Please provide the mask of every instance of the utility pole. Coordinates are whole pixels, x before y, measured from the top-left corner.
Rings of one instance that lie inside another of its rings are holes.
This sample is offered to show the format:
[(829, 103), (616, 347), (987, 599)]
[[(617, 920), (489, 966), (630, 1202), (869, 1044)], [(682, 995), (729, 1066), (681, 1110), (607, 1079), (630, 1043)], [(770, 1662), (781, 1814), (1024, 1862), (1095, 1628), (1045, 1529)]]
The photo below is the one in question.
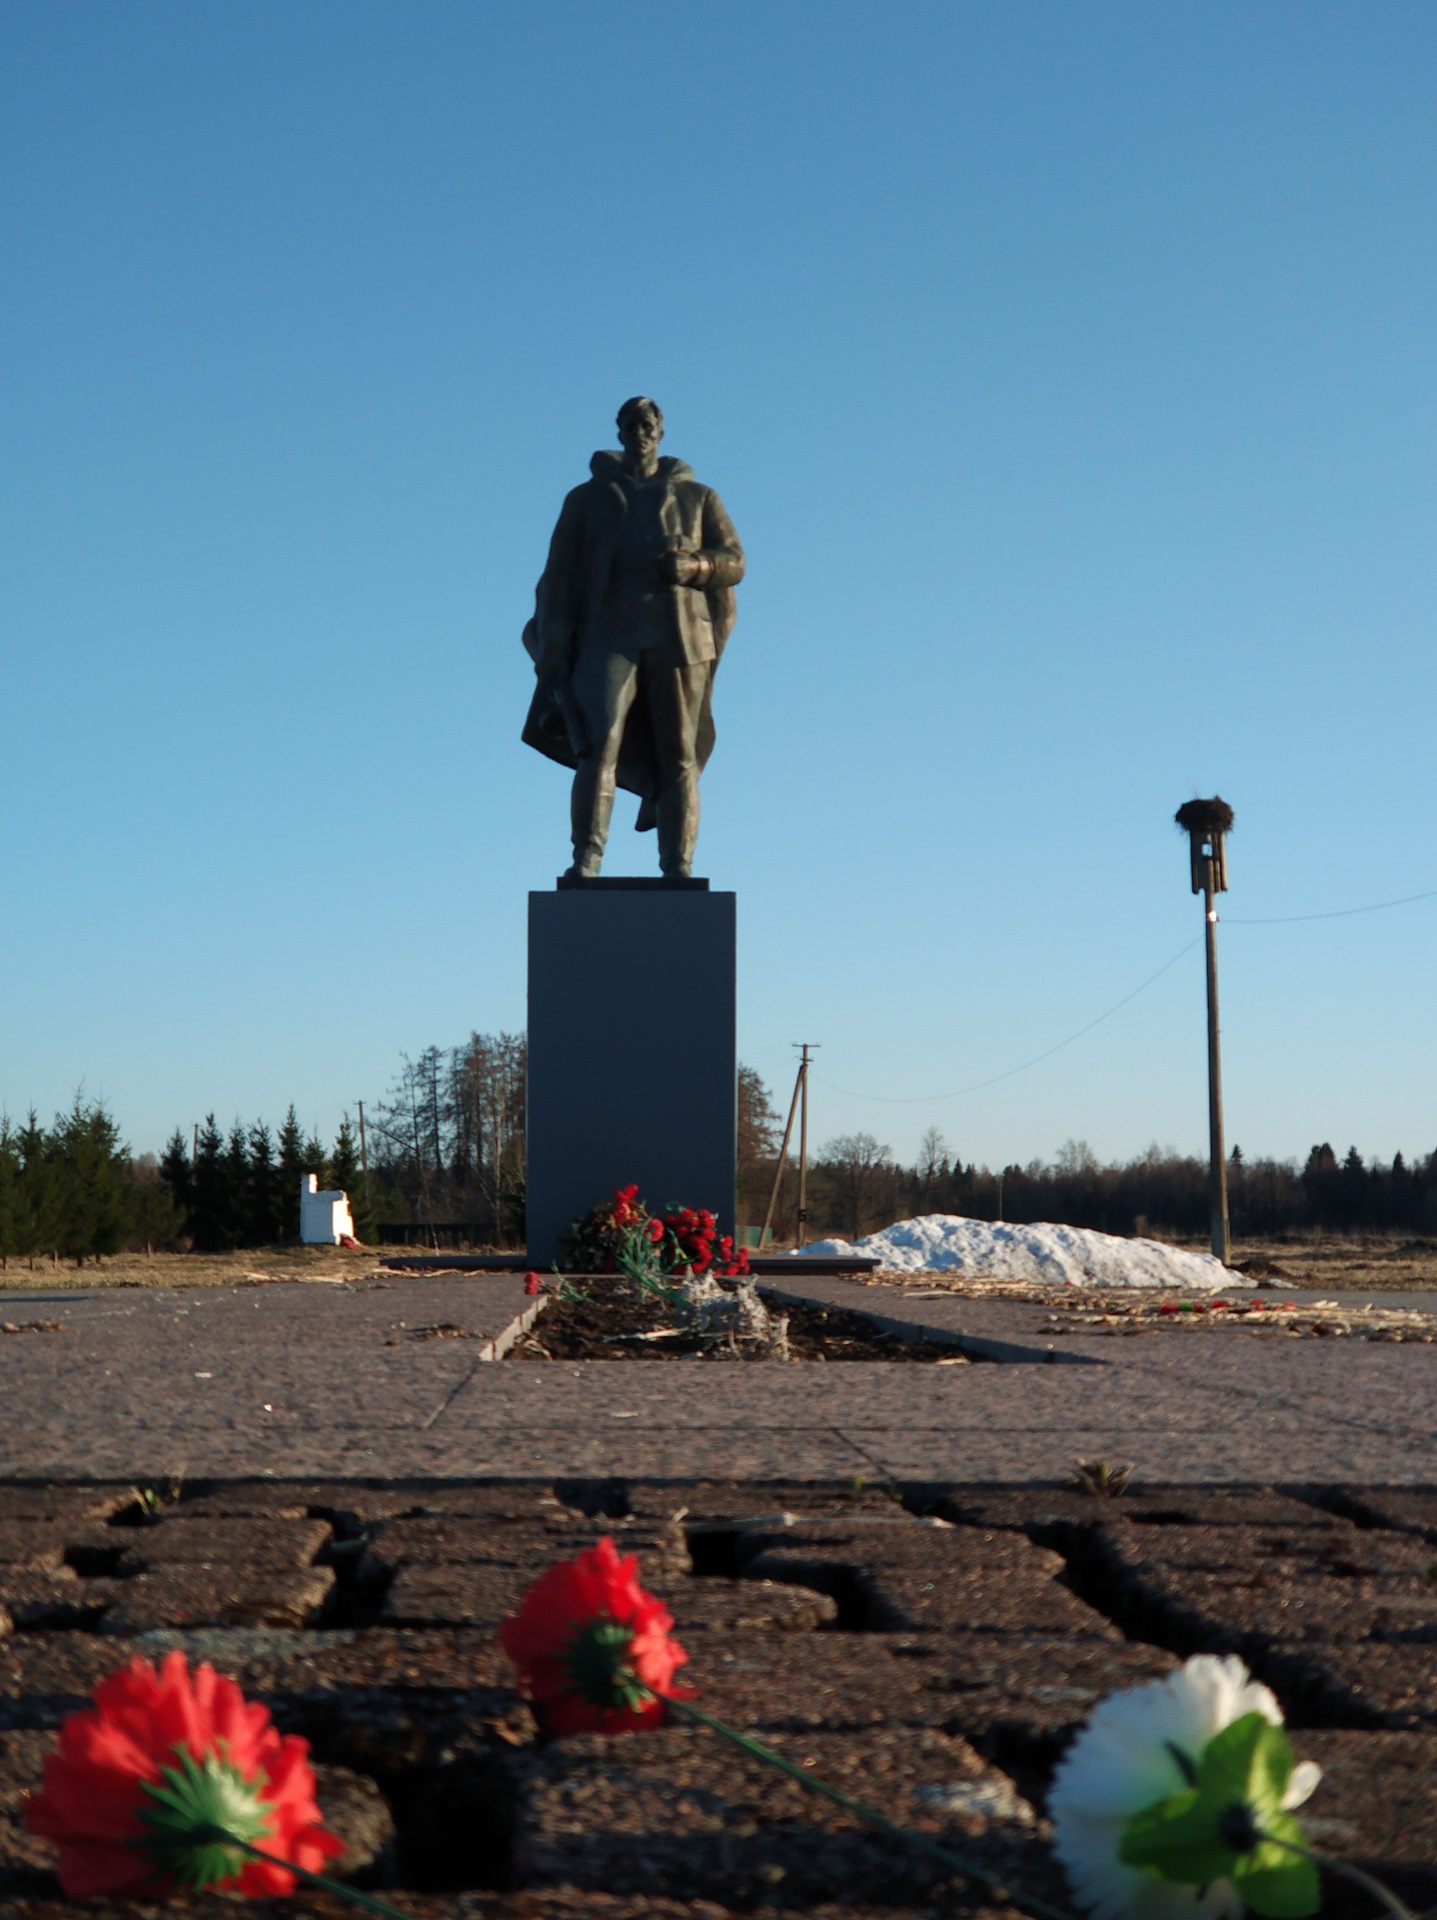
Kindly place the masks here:
[[(357, 1100), (361, 1154), (361, 1162), (364, 1187), (364, 1196), (366, 1213), (370, 1207), (369, 1178), (367, 1159), (367, 1146), (363, 1104), (362, 1100)], [(371, 1228), (376, 1226), (372, 1216), (370, 1216)]]
[(197, 1165), (198, 1155), (198, 1123), (194, 1123), (192, 1131), (192, 1165)]
[(799, 1178), (795, 1246), (801, 1246), (805, 1241), (807, 1222), (806, 1192), (807, 1166), (809, 1052), (819, 1049), (817, 1043), (792, 1043), (801, 1048), (801, 1061), (799, 1069), (800, 1127)]
[(1229, 1222), (1221, 1074), (1215, 895), (1228, 887), (1224, 840), (1234, 821), (1233, 809), (1218, 796), (1208, 800), (1194, 799), (1178, 809), (1175, 822), (1190, 835), (1191, 890), (1204, 896), (1206, 968), (1210, 1157), (1211, 1244), (1214, 1256), (1227, 1266), (1231, 1250)]
[(796, 1112), (804, 1079), (804, 1071), (801, 1065), (797, 1072), (769, 1202), (760, 1232), (759, 1250), (761, 1251), (771, 1226), (779, 1193)]

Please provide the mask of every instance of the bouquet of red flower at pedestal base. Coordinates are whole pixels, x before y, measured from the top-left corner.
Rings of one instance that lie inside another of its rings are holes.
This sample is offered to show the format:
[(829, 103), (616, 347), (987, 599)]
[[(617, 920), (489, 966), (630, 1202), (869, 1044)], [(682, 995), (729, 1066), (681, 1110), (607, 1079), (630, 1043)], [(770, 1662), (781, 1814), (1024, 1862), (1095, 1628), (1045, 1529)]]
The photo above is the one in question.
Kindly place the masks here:
[(639, 1197), (636, 1183), (614, 1191), (612, 1198), (573, 1224), (566, 1239), (564, 1265), (568, 1271), (621, 1272), (648, 1290), (664, 1291), (666, 1283), (690, 1277), (745, 1277), (750, 1271), (747, 1250), (736, 1246), (732, 1235), (719, 1235), (716, 1215), (706, 1209), (675, 1207), (653, 1217)]
[(637, 1184), (614, 1190), (611, 1199), (592, 1208), (588, 1214), (572, 1223), (561, 1250), (561, 1265), (567, 1272), (610, 1273), (618, 1271), (618, 1256), (630, 1233), (648, 1221), (648, 1212), (638, 1197)]

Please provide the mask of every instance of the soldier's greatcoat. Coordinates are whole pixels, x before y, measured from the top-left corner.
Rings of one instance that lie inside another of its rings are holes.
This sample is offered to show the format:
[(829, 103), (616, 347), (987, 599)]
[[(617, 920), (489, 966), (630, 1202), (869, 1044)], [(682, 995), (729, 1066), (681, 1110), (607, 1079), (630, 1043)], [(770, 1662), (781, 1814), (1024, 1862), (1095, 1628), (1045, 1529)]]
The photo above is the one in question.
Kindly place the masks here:
[[(552, 676), (569, 677), (584, 646), (602, 646), (616, 652), (637, 654), (625, 641), (616, 594), (615, 562), (634, 484), (619, 453), (599, 451), (591, 459), (591, 478), (566, 496), (551, 542), (548, 559), (537, 587), (535, 615), (524, 628), (523, 643), (534, 661), (548, 670), (540, 679), (521, 735), (526, 744), (573, 769), (578, 761)], [(656, 476), (663, 484), (658, 519), (667, 548), (707, 557), (713, 570), (704, 588), (676, 586), (663, 589), (659, 614), (664, 642), (685, 664), (711, 667), (695, 744), (700, 768), (708, 761), (715, 737), (711, 706), (713, 672), (736, 621), (735, 585), (742, 579), (745, 563), (738, 537), (717, 493), (696, 481), (690, 467), (675, 458), (662, 458)], [(648, 715), (640, 693), (628, 715), (617, 771), (618, 784), (642, 797), (638, 829), (654, 827), (658, 772)], [(638, 645), (653, 644), (651, 632)]]

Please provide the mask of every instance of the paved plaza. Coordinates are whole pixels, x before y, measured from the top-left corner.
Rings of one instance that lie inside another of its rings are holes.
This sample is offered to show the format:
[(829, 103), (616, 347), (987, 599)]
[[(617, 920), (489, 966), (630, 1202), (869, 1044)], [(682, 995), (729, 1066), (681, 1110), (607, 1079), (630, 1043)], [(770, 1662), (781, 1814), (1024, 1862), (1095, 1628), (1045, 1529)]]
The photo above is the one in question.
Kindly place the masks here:
[(1023, 1302), (945, 1298), (912, 1301), (843, 1280), (803, 1280), (803, 1297), (888, 1314), (1002, 1363), (941, 1366), (671, 1362), (517, 1364), (492, 1358), (534, 1310), (517, 1275), (398, 1275), (343, 1284), (287, 1284), (196, 1289), (7, 1292), (3, 1312), (16, 1331), (0, 1337), (0, 1475), (12, 1479), (303, 1477), (544, 1480), (561, 1474), (642, 1479), (929, 1480), (1018, 1485), (1062, 1482), (1076, 1456), (1132, 1460), (1137, 1480), (1157, 1484), (1315, 1483), (1412, 1486), (1437, 1484), (1437, 1347), (1357, 1341), (1283, 1340), (1207, 1331), (1137, 1338), (1045, 1334), (1046, 1310)]

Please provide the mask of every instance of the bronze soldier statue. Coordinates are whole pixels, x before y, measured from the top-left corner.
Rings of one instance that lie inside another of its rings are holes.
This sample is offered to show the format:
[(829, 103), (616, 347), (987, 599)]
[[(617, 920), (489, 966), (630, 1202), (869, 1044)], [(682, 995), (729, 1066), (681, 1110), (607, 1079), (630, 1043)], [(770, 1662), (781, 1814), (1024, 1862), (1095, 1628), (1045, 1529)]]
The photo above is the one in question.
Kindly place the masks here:
[(658, 456), (664, 417), (653, 400), (636, 396), (620, 407), (617, 422), (623, 452), (597, 451), (590, 462), (591, 478), (566, 496), (536, 594), (536, 609), (522, 636), (539, 678), (523, 733), (524, 742), (575, 770), (572, 794), (573, 863), (565, 879), (593, 878), (600, 872), (617, 784), (641, 796), (637, 830), (657, 828), (660, 869), (667, 878), (690, 877), (699, 823), (699, 777), (713, 747), (712, 690), (715, 667), (736, 621), (735, 587), (744, 575), (744, 554), (720, 498), (677, 459)]

